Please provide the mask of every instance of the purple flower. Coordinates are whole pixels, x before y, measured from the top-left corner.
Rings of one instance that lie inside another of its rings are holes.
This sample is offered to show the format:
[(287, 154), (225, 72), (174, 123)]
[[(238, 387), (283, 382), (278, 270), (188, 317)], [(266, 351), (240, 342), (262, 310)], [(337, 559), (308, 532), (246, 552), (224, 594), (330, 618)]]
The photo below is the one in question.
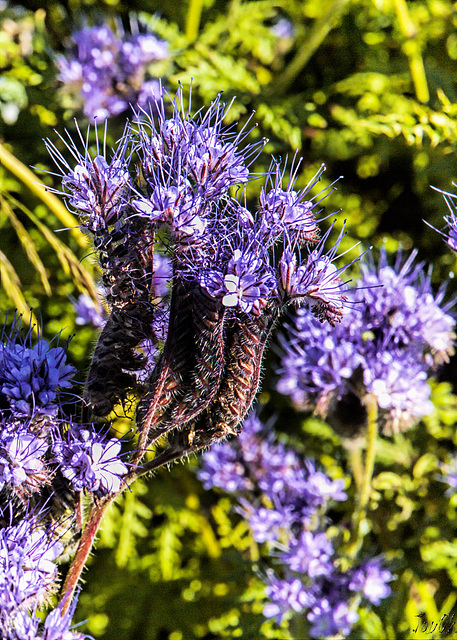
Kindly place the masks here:
[(49, 447), (47, 440), (36, 436), (22, 427), (17, 431), (5, 431), (0, 438), (0, 484), (8, 483), (16, 488), (22, 485), (29, 491), (37, 491), (41, 485), (49, 481), (49, 474), (46, 469), (45, 457)]
[(157, 39), (152, 33), (137, 33), (131, 36), (122, 32), (115, 33), (106, 25), (101, 26), (86, 27), (73, 34), (73, 40), (75, 44), (75, 51), (66, 57), (60, 55), (56, 60), (60, 71), (59, 78), (64, 85), (63, 90), (81, 101), (85, 114), (93, 121), (101, 122), (109, 116), (121, 113), (137, 103), (146, 83), (150, 83), (153, 79), (148, 79), (148, 66), (153, 62), (165, 58), (168, 54), (167, 42)]
[(0, 529), (0, 618), (14, 613), (18, 607), (31, 607), (42, 604), (48, 595), (54, 591), (56, 585), (57, 571), (55, 560), (64, 551), (61, 543), (52, 539), (51, 534), (40, 528), (35, 520), (25, 517), (18, 525), (11, 526)]
[(268, 585), (266, 589), (266, 595), (272, 601), (265, 605), (263, 611), (263, 615), (268, 618), (275, 617), (277, 622), (280, 623), (286, 614), (291, 611), (300, 612), (312, 604), (313, 599), (309, 592), (298, 578), (286, 580), (277, 579), (273, 574), (268, 575)]
[(67, 433), (67, 441), (56, 441), (54, 445), (54, 454), (63, 474), (71, 483), (75, 490), (80, 491), (85, 489), (101, 495), (119, 491), (122, 482), (121, 477), (127, 473), (127, 468), (119, 457), (121, 445), (118, 439), (105, 440), (101, 435), (88, 429), (78, 429), (70, 427)]
[(245, 313), (255, 312), (259, 313), (274, 285), (274, 281), (268, 265), (258, 256), (254, 253), (246, 252), (236, 249), (228, 262), (225, 274), (214, 270), (204, 275), (200, 282), (212, 296), (221, 296), (223, 305), (227, 307), (238, 307)]
[(283, 513), (270, 508), (260, 507), (254, 510), (249, 503), (245, 502), (246, 507), (242, 512), (250, 527), (254, 540), (259, 543), (267, 542), (273, 542), (277, 541), (280, 529), (285, 526), (286, 522)]
[(303, 573), (311, 578), (328, 574), (332, 571), (333, 566), (330, 560), (334, 553), (333, 547), (331, 543), (324, 532), (315, 534), (310, 531), (303, 531), (298, 539), (292, 540), (288, 550), (281, 555), (281, 560), (293, 571)]
[[(438, 364), (447, 359), (453, 350), (455, 320), (448, 312), (448, 306), (442, 307), (444, 292), (443, 288), (435, 296), (431, 290), (430, 275), (425, 273), (423, 265), (414, 263), (414, 251), (405, 262), (399, 252), (393, 267), (388, 265), (386, 254), (382, 251), (377, 268), (372, 262), (362, 265), (362, 278), (352, 292), (353, 304), (347, 307), (342, 321), (332, 329), (315, 321), (308, 310), (298, 309), (287, 335), (282, 338), (283, 355), (281, 372), (277, 387), (282, 392), (288, 394), (299, 408), (318, 407), (325, 416), (330, 399), (337, 401), (349, 392), (370, 393), (375, 395), (386, 419), (386, 429), (404, 428), (432, 410), (427, 380)], [(292, 282), (291, 289), (297, 286), (292, 263), (290, 270), (283, 266), (283, 280)]]
[(340, 602), (335, 604), (324, 598), (315, 603), (308, 615), (308, 619), (312, 624), (310, 632), (312, 638), (317, 638), (333, 636), (339, 634), (346, 636), (350, 632), (353, 625), (359, 618), (357, 612), (350, 610), (345, 602)]
[(382, 599), (384, 599), (390, 595), (391, 589), (387, 583), (393, 579), (392, 574), (386, 569), (382, 568), (380, 561), (376, 560), (371, 560), (360, 567), (356, 569), (352, 575), (349, 585), (349, 589), (353, 591), (362, 591), (364, 596), (370, 600), (373, 604), (378, 605)]
[(215, 487), (221, 488), (230, 493), (251, 488), (251, 483), (245, 475), (245, 470), (234, 448), (228, 444), (220, 444), (214, 446), (204, 454), (205, 463), (202, 469), (198, 470), (198, 478), (203, 482), (205, 490)]
[(71, 379), (75, 371), (74, 367), (66, 364), (66, 347), (51, 347), (45, 340), (41, 340), (34, 346), (26, 347), (25, 342), (30, 340), (30, 333), (24, 338), (20, 337), (16, 325), (11, 335), (4, 344), (0, 344), (0, 399), (3, 398), (9, 409), (14, 415), (28, 417), (38, 413), (49, 415), (55, 415), (57, 411), (57, 389), (72, 387)]
[(310, 460), (306, 459), (305, 464), (308, 474), (306, 480), (306, 491), (310, 503), (318, 507), (326, 505), (329, 500), (344, 501), (347, 499), (347, 495), (344, 491), (344, 480), (336, 480), (332, 481), (326, 474), (321, 471), (316, 470), (314, 463)]
[(154, 271), (153, 275), (154, 285), (154, 295), (159, 298), (165, 297), (169, 292), (169, 285), (172, 274), (172, 267), (170, 259), (168, 257), (161, 254), (156, 251), (154, 254)]
[(433, 410), (433, 404), (430, 399), (430, 387), (427, 382), (428, 374), (417, 356), (416, 360), (407, 354), (400, 354), (382, 353), (364, 372), (364, 381), (367, 391), (375, 395), (379, 407), (388, 412), (390, 428), (395, 431), (402, 427), (415, 423), (423, 416), (430, 414)]
[(83, 214), (87, 214), (88, 226), (92, 224), (101, 225), (107, 225), (116, 221), (122, 209), (122, 198), (129, 187), (130, 177), (121, 158), (114, 158), (109, 164), (103, 156), (97, 155), (94, 159), (84, 158), (63, 180), (63, 188), (70, 193), (69, 204)]
[(279, 39), (290, 38), (294, 38), (295, 31), (293, 23), (288, 19), (284, 17), (280, 17), (277, 21), (271, 28), (272, 33)]
[(84, 640), (85, 638), (89, 640), (89, 636), (81, 633), (70, 630), (71, 622), (77, 603), (77, 599), (75, 598), (65, 613), (62, 614), (62, 607), (60, 604), (47, 615), (44, 623), (42, 635), (42, 640)]
[(273, 234), (286, 231), (290, 238), (296, 238), (300, 243), (309, 242), (316, 242), (319, 238), (317, 224), (313, 213), (314, 203), (304, 199), (306, 192), (300, 194), (292, 190), (283, 191), (277, 183), (274, 188), (267, 192), (262, 187), (259, 199), (263, 226), (265, 234)]
[(106, 316), (102, 307), (100, 304), (96, 306), (92, 298), (85, 294), (81, 294), (74, 306), (77, 315), (76, 320), (76, 324), (81, 325), (88, 324), (92, 324), (93, 326), (98, 328), (103, 326), (106, 321)]

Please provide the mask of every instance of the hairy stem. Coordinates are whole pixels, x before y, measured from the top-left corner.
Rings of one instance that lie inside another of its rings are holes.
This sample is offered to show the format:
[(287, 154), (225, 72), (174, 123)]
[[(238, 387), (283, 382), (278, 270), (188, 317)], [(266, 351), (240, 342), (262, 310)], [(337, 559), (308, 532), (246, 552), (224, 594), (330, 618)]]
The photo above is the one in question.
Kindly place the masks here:
[(72, 561), (62, 589), (62, 595), (61, 599), (62, 605), (62, 615), (66, 612), (71, 603), (79, 580), (94, 542), (99, 527), (107, 508), (110, 504), (117, 494), (110, 494), (92, 506), (75, 555)]

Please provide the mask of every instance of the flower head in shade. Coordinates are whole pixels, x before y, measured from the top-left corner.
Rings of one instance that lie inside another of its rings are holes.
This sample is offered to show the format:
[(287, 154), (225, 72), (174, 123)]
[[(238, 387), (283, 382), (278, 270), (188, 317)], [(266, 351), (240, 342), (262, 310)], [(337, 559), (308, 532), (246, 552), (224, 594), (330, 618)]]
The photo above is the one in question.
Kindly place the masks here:
[(117, 492), (121, 486), (122, 478), (127, 472), (127, 468), (120, 458), (121, 442), (117, 439), (105, 440), (103, 436), (88, 428), (78, 428), (70, 426), (68, 430), (66, 440), (54, 443), (54, 452), (55, 458), (64, 476), (68, 479), (75, 490), (80, 491), (85, 489), (100, 495)]
[(75, 368), (66, 363), (67, 352), (66, 347), (55, 346), (51, 347), (49, 343), (42, 339), (32, 346), (30, 330), (25, 336), (21, 335), (19, 325), (15, 323), (10, 334), (0, 346), (0, 406), (16, 416), (30, 417), (36, 414), (55, 415), (58, 409), (57, 398), (57, 390), (71, 387)]

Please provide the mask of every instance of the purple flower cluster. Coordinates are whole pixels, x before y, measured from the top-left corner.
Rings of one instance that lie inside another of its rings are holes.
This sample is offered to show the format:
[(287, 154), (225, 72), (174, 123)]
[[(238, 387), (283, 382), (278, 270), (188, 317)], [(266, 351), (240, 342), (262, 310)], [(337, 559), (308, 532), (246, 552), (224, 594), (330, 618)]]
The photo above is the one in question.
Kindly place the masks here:
[(84, 112), (92, 121), (101, 122), (111, 115), (115, 115), (125, 111), (134, 105), (145, 108), (160, 97), (162, 90), (159, 80), (150, 77), (148, 71), (150, 64), (168, 57), (168, 47), (166, 42), (147, 32), (137, 32), (130, 35), (126, 34), (119, 28), (115, 34), (106, 24), (101, 26), (86, 27), (73, 34), (74, 50), (68, 57), (59, 56), (56, 61), (60, 72), (59, 79), (63, 84), (66, 92), (81, 99)]
[[(103, 143), (80, 151), (72, 139), (65, 143), (75, 162), (73, 167), (51, 141), (46, 142), (63, 178), (61, 194), (81, 218), (82, 227), (92, 235), (102, 268), (103, 290), (111, 313), (104, 326), (92, 362), (86, 396), (95, 415), (104, 416), (134, 395), (141, 398), (136, 412), (142, 451), (161, 435), (185, 424), (200, 435), (175, 444), (181, 448), (208, 446), (210, 439), (236, 432), (253, 401), (259, 382), (263, 351), (270, 332), (281, 312), (291, 303), (307, 305), (320, 322), (339, 323), (346, 301), (346, 286), (340, 277), (346, 266), (338, 268), (334, 264), (342, 233), (329, 251), (324, 248), (331, 228), (320, 238), (315, 211), (323, 195), (310, 195), (324, 168), (301, 191), (295, 188), (300, 163), (295, 163), (287, 183), (285, 179), (286, 168), (274, 160), (267, 173), (255, 214), (246, 208), (244, 187), (251, 178), (250, 166), (263, 147), (264, 141), (248, 143), (249, 121), (240, 132), (223, 124), (229, 107), (216, 98), (207, 111), (200, 110), (193, 118), (183, 104), (182, 87), (169, 105), (166, 98), (158, 99), (152, 113), (138, 112), (133, 126), (128, 124), (110, 159)], [(190, 424), (201, 413), (201, 423)], [(107, 382), (106, 371), (116, 372)], [(214, 403), (210, 416), (203, 414)]]
[[(386, 428), (393, 431), (406, 427), (432, 411), (428, 378), (439, 363), (446, 360), (453, 352), (455, 319), (449, 312), (449, 305), (443, 304), (444, 288), (434, 295), (429, 276), (422, 263), (415, 263), (414, 251), (405, 261), (399, 252), (393, 266), (389, 265), (385, 251), (381, 253), (378, 267), (368, 262), (362, 265), (362, 276), (354, 290), (353, 303), (347, 310), (341, 323), (330, 331), (328, 327), (319, 325), (306, 309), (299, 309), (296, 313), (287, 336), (282, 338), (283, 352), (280, 376), (277, 387), (280, 392), (290, 396), (298, 409), (316, 407), (342, 428), (350, 430), (350, 425), (343, 424), (342, 410), (351, 401), (363, 405), (364, 393), (373, 394), (385, 419)], [(348, 421), (356, 419), (354, 410)]]
[(326, 512), (332, 501), (344, 501), (346, 497), (342, 480), (332, 480), (315, 466), (311, 460), (302, 461), (293, 450), (275, 442), (272, 433), (268, 434), (256, 416), (251, 416), (246, 421), (236, 444), (225, 443), (214, 447), (203, 455), (203, 465), (198, 474), (206, 489), (217, 487), (234, 494), (239, 504), (238, 510), (248, 522), (254, 538), (258, 543), (265, 543), (269, 555), (277, 560), (278, 574), (269, 568), (265, 574), (267, 602), (263, 614), (279, 621), (299, 612), (307, 612), (311, 637), (324, 637), (349, 633), (353, 624), (359, 619), (354, 605), (361, 596), (376, 605), (390, 594), (388, 583), (392, 578), (390, 572), (382, 567), (379, 559), (372, 559), (345, 571), (339, 568), (337, 551), (327, 533), (329, 522)]
[(51, 594), (57, 590), (57, 567), (54, 561), (62, 554), (63, 546), (55, 537), (51, 529), (44, 529), (37, 518), (28, 516), (15, 525), (6, 526), (0, 530), (0, 636), (6, 640), (83, 640), (84, 635), (70, 630), (71, 620), (74, 610), (74, 605), (63, 615), (59, 606), (50, 613), (42, 624), (36, 614), (36, 610), (45, 604)]
[[(39, 340), (36, 345), (32, 345), (31, 330), (23, 337), (20, 331), (20, 321), (16, 321), (10, 333), (0, 345), (0, 488), (7, 487), (23, 500), (50, 484), (58, 468), (73, 484), (76, 490), (87, 489), (101, 494), (119, 490), (119, 476), (124, 475), (128, 469), (118, 459), (120, 444), (116, 439), (107, 441), (95, 432), (92, 426), (82, 430), (79, 437), (74, 434), (74, 429), (70, 427), (63, 437), (61, 433), (62, 416), (61, 401), (57, 391), (72, 386), (75, 367), (66, 364), (66, 347), (51, 347), (45, 340)], [(81, 479), (77, 487), (74, 478), (78, 475), (86, 479)]]
[[(275, 162), (270, 169), (259, 199), (260, 206), (255, 216), (231, 196), (230, 188), (242, 185), (250, 179), (249, 166), (264, 143), (245, 144), (246, 132), (237, 133), (222, 126), (227, 108), (216, 99), (206, 113), (201, 113), (195, 118), (183, 113), (181, 89), (173, 103), (173, 114), (167, 118), (164, 100), (156, 102), (157, 113), (139, 122), (137, 132), (128, 127), (110, 161), (98, 151), (92, 156), (87, 149), (82, 156), (72, 142), (68, 145), (78, 164), (72, 169), (53, 144), (48, 141), (48, 147), (63, 175), (64, 194), (70, 205), (81, 215), (84, 227), (96, 236), (105, 236), (105, 246), (112, 241), (113, 233), (129, 233), (129, 245), (137, 247), (139, 235), (153, 237), (154, 231), (168, 229), (174, 252), (174, 275), (203, 289), (211, 296), (221, 300), (224, 307), (255, 315), (260, 314), (270, 300), (280, 307), (291, 301), (309, 302), (316, 316), (334, 323), (341, 319), (345, 287), (340, 278), (341, 272), (333, 264), (339, 240), (329, 253), (324, 252), (325, 235), (320, 242), (314, 211), (317, 202), (305, 198), (323, 171), (303, 190), (298, 192), (293, 189), (294, 178), (284, 190), (282, 185), (285, 169)], [(140, 188), (135, 182), (130, 166), (131, 156), (128, 146), (136, 148), (140, 156), (145, 185)], [(295, 249), (306, 244), (314, 245), (301, 256)], [(284, 248), (272, 254), (272, 247), (280, 242)], [(160, 263), (153, 269), (157, 275)]]
[(3, 331), (4, 340), (0, 345), (0, 490), (3, 499), (2, 521), (11, 523), (0, 527), (0, 634), (2, 638), (14, 640), (78, 640), (84, 637), (69, 630), (73, 605), (61, 617), (62, 609), (56, 608), (42, 624), (36, 614), (58, 587), (56, 560), (65, 550), (60, 537), (74, 525), (74, 512), (62, 509), (62, 485), (65, 504), (75, 502), (76, 492), (85, 491), (101, 496), (118, 491), (127, 468), (120, 459), (121, 443), (116, 439), (108, 439), (95, 431), (94, 425), (76, 426), (65, 417), (60, 391), (72, 387), (75, 368), (66, 363), (66, 347), (53, 346), (41, 339), (34, 346), (31, 328), (22, 336), (20, 318), (15, 318), (11, 332)]
[(31, 343), (30, 331), (22, 342), (17, 342), (18, 334), (14, 332), (0, 346), (0, 408), (11, 413), (16, 416), (29, 417), (38, 413), (44, 415), (55, 415), (57, 409), (56, 398), (58, 389), (72, 387), (71, 379), (75, 372), (75, 368), (70, 365), (66, 364), (66, 347), (52, 347), (44, 340), (40, 340), (32, 348)]

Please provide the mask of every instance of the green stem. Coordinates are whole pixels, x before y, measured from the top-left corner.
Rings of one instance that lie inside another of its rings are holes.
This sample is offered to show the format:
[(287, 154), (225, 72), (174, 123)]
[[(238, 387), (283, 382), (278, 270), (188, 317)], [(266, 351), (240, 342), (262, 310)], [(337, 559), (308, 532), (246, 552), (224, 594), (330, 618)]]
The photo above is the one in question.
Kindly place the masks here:
[(189, 0), (189, 6), (187, 15), (186, 28), (186, 36), (189, 41), (192, 42), (196, 40), (198, 36), (200, 24), (202, 10), (203, 8), (204, 0)]
[(364, 534), (362, 530), (362, 525), (365, 518), (372, 488), (372, 482), (376, 453), (376, 445), (378, 429), (378, 407), (376, 397), (370, 393), (365, 398), (365, 404), (367, 411), (367, 425), (366, 450), (363, 480), (359, 488), (358, 499), (353, 518), (353, 524), (351, 540), (348, 552), (351, 557), (355, 557), (362, 546)]
[(394, 4), (397, 17), (401, 32), (407, 40), (404, 47), (404, 50), (408, 58), (411, 74), (415, 89), (416, 97), (420, 102), (425, 103), (429, 101), (429, 93), (425, 70), (421, 50), (421, 46), (417, 39), (419, 31), (411, 17), (405, 0), (394, 0)]
[(348, 450), (350, 463), (352, 472), (357, 490), (360, 493), (361, 488), (363, 481), (364, 474), (362, 456), (362, 442), (360, 438), (356, 438), (346, 443), (346, 449)]
[(274, 86), (275, 94), (281, 93), (285, 93), (304, 68), (312, 56), (324, 40), (334, 25), (336, 20), (342, 13), (349, 0), (333, 0), (333, 1), (327, 12), (318, 19), (311, 30), (309, 34), (300, 46), (296, 54), (279, 78), (275, 81)]

